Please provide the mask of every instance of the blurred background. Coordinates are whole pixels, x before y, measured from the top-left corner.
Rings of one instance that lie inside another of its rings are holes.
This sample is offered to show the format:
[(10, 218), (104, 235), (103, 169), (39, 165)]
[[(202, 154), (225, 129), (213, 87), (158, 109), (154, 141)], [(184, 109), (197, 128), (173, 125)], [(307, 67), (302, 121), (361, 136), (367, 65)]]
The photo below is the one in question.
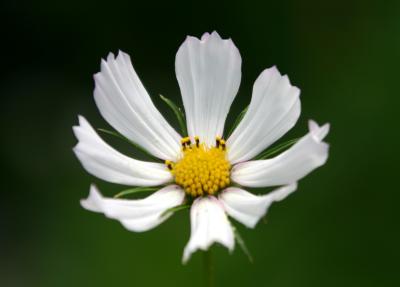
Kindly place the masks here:
[[(227, 128), (250, 100), (253, 82), (263, 69), (274, 65), (302, 90), (302, 115), (297, 125), (283, 140), (302, 135), (307, 131), (307, 120), (311, 118), (321, 123), (330, 122), (332, 128), (327, 140), (331, 145), (329, 162), (301, 181), (298, 192), (269, 209), (267, 225), (261, 222), (253, 231), (237, 225), (255, 259), (252, 265), (238, 247), (232, 255), (218, 245), (213, 247), (217, 286), (399, 286), (399, 196), (397, 182), (399, 170), (399, 121), (400, 1), (210, 1), (118, 2), (120, 1), (2, 1), (0, 8), (2, 62), (1, 66), (0, 145), (1, 190), (0, 227), (0, 286), (203, 286), (201, 253), (196, 253), (187, 266), (181, 266), (181, 256), (190, 232), (188, 212), (182, 211), (155, 230), (138, 234), (126, 231), (119, 223), (82, 209), (78, 200), (87, 196), (90, 183), (95, 182), (105, 194), (110, 196), (125, 187), (105, 183), (88, 175), (73, 154), (72, 149), (76, 142), (71, 127), (77, 123), (77, 114), (83, 114), (95, 127), (109, 127), (99, 114), (93, 100), (93, 74), (99, 71), (101, 58), (120, 49), (130, 54), (135, 68), (155, 102), (174, 126), (178, 127), (173, 115), (157, 97), (160, 93), (182, 104), (174, 71), (175, 54), (186, 35), (202, 36), (203, 32), (217, 30), (223, 38), (231, 37), (239, 49), (243, 60), (241, 88), (230, 113)], [(133, 157), (137, 152), (105, 135), (106, 139)]]

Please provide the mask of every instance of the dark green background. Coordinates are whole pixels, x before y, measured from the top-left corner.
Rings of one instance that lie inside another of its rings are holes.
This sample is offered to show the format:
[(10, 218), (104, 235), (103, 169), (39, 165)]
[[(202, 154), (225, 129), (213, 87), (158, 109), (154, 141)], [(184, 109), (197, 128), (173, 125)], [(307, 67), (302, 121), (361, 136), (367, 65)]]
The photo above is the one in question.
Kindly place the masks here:
[[(180, 102), (179, 90), (174, 73), (175, 53), (187, 34), (200, 37), (203, 32), (216, 30), (224, 37), (232, 37), (243, 57), (242, 84), (227, 124), (250, 100), (252, 83), (263, 69), (275, 65), (302, 89), (302, 117), (285, 139), (304, 134), (307, 120), (312, 118), (321, 123), (330, 122), (332, 128), (327, 140), (332, 145), (328, 163), (300, 182), (298, 192), (270, 209), (267, 224), (260, 223), (255, 230), (239, 228), (256, 260), (251, 265), (238, 247), (231, 256), (221, 247), (213, 247), (218, 286), (399, 286), (399, 192), (398, 188), (400, 25), (400, 1), (304, 1), (216, 2), (209, 1), (156, 3), (152, 1), (135, 2), (33, 1), (29, 2), (5, 1), (1, 4), (1, 68), (0, 157), (1, 161), (0, 254), (0, 286), (203, 286), (201, 253), (196, 253), (186, 267), (180, 264), (183, 249), (189, 237), (189, 219), (187, 211), (181, 212), (156, 229), (146, 233), (136, 234), (124, 230), (119, 223), (81, 209), (79, 199), (87, 195), (90, 182), (96, 182), (105, 194), (110, 195), (123, 188), (94, 179), (83, 170), (71, 151), (75, 143), (71, 128), (76, 123), (78, 113), (86, 116), (96, 127), (106, 127), (94, 104), (92, 75), (99, 70), (100, 58), (120, 48), (131, 55), (136, 69), (158, 106), (176, 127), (175, 119), (156, 96), (161, 93)], [(133, 151), (117, 142), (113, 142), (133, 156)]]

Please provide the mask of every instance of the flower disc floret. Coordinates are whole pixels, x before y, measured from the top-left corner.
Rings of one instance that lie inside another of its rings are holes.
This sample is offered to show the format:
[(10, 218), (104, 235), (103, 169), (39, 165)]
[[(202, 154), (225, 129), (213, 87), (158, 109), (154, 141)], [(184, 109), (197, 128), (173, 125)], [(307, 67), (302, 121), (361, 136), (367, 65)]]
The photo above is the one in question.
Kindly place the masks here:
[(216, 141), (216, 146), (212, 147), (207, 147), (204, 143), (200, 143), (197, 137), (195, 139), (195, 144), (191, 144), (190, 138), (182, 138), (182, 157), (177, 163), (165, 162), (171, 171), (177, 184), (183, 187), (186, 193), (194, 197), (205, 195), (213, 195), (230, 184), (230, 172), (231, 166), (226, 157), (226, 152), (225, 141), (219, 138)]

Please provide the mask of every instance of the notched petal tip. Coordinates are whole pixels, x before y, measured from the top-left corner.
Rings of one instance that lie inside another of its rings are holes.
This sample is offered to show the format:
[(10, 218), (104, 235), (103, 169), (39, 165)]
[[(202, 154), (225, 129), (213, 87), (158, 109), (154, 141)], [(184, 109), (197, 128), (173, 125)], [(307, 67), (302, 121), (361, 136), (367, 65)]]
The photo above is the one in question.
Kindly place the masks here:
[(329, 123), (323, 124), (325, 125), (320, 126), (313, 120), (309, 120), (308, 125), (308, 126), (310, 133), (316, 141), (320, 142), (326, 137), (329, 132), (330, 128), (330, 124)]
[(100, 79), (99, 78), (101, 75), (101, 71), (98, 72), (93, 74), (93, 79), (95, 82), (95, 88), (97, 86), (96, 81)]
[(219, 40), (223, 40), (218, 33), (214, 30), (211, 34), (209, 32), (205, 32), (201, 37), (199, 40), (197, 37), (192, 37), (198, 40), (202, 43), (204, 43), (213, 39)]
[(198, 38), (195, 36), (187, 35), (185, 39), (184, 43), (189, 42), (194, 42), (202, 44), (205, 44), (214, 41), (232, 44), (235, 48), (236, 47), (233, 42), (231, 38), (224, 39), (222, 38), (221, 37), (218, 32), (214, 30), (211, 34), (208, 32), (203, 33), (203, 35), (199, 38)]
[(311, 118), (308, 122), (308, 127), (310, 131), (316, 130), (319, 129), (319, 125), (313, 120)]
[(80, 134), (83, 132), (81, 131), (86, 129), (86, 130), (91, 128), (90, 125), (84, 116), (80, 115), (78, 115), (78, 125), (74, 125), (72, 128), (73, 132), (75, 136), (78, 140), (78, 144), (75, 147), (79, 144), (80, 138)]
[(201, 41), (203, 41), (207, 40), (210, 36), (211, 35), (207, 32), (205, 32), (201, 37)]
[(122, 62), (123, 65), (125, 65), (125, 61), (126, 62), (131, 65), (132, 65), (132, 63), (131, 58), (129, 54), (119, 49), (118, 52), (118, 54), (116, 58), (116, 61), (120, 63)]
[(201, 40), (194, 36), (187, 35), (185, 39), (185, 40), (181, 46), (184, 46), (185, 44), (187, 45), (191, 43), (201, 43)]
[(278, 65), (273, 65), (273, 66), (267, 69), (266, 70), (276, 73), (280, 76), (281, 76), (281, 74), (278, 69), (277, 66)]
[(220, 35), (219, 34), (215, 29), (211, 34), (213, 36), (221, 39)]
[(98, 73), (94, 75), (96, 76), (97, 74), (100, 75), (95, 78), (96, 79), (97, 79), (101, 77), (105, 71), (107, 71), (109, 62), (112, 61), (108, 58), (110, 58), (110, 54), (112, 54), (111, 52), (107, 57), (107, 59), (103, 59), (102, 57), (100, 67), (100, 72), (98, 72)]
[(291, 86), (292, 89), (296, 89), (299, 95), (301, 90), (296, 86), (292, 84), (288, 75), (286, 74), (282, 74), (279, 70), (276, 65), (274, 65), (271, 67), (266, 69), (261, 73), (272, 73), (272, 75), (276, 76), (276, 77), (281, 79), (281, 81), (283, 81), (286, 86)]
[(129, 55), (120, 49), (118, 49), (118, 56), (116, 57), (121, 56), (129, 56)]
[(296, 181), (295, 183), (279, 188), (273, 193), (271, 195), (273, 199), (273, 201), (281, 201), (286, 198), (286, 197), (292, 193), (297, 190), (298, 185)]
[(103, 197), (94, 184), (93, 183), (90, 187), (90, 189), (88, 197), (85, 199), (81, 199), (80, 201), (80, 205), (85, 209), (94, 212), (102, 212), (101, 204), (100, 204)]
[(85, 128), (90, 127), (89, 123), (88, 122), (84, 116), (80, 115), (78, 115), (78, 119), (79, 123), (80, 126)]
[(107, 56), (107, 62), (115, 60), (115, 56), (113, 52), (109, 52)]

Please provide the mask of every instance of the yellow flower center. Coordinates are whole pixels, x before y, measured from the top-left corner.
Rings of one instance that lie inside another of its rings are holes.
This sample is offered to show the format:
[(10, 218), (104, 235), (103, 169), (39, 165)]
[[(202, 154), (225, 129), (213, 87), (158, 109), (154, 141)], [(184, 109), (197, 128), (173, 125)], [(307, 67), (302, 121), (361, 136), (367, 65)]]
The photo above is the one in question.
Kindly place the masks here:
[(165, 162), (173, 175), (176, 183), (184, 188), (186, 193), (194, 197), (205, 195), (213, 195), (230, 184), (230, 170), (231, 166), (226, 157), (226, 148), (225, 141), (217, 137), (216, 142), (216, 146), (212, 147), (207, 147), (204, 143), (200, 143), (199, 138), (195, 136), (195, 143), (192, 144), (189, 137), (181, 139), (183, 157), (175, 163), (168, 161)]

